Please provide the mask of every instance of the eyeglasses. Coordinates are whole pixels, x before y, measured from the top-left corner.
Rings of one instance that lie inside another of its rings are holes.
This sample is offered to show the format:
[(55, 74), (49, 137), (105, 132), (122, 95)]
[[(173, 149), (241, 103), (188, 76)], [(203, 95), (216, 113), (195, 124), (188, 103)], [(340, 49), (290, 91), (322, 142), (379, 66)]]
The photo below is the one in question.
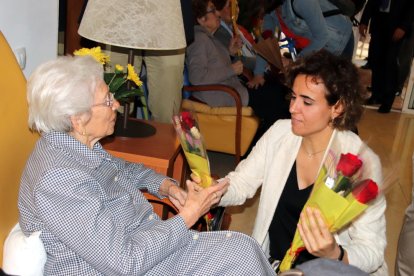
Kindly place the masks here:
[(215, 7), (213, 7), (211, 8), (206, 10), (206, 15), (209, 13), (213, 13), (213, 14), (217, 12), (215, 11), (217, 11)]
[(110, 92), (109, 92), (106, 98), (105, 102), (96, 104), (93, 104), (92, 107), (99, 106), (104, 106), (112, 108), (113, 105), (115, 101), (114, 94)]

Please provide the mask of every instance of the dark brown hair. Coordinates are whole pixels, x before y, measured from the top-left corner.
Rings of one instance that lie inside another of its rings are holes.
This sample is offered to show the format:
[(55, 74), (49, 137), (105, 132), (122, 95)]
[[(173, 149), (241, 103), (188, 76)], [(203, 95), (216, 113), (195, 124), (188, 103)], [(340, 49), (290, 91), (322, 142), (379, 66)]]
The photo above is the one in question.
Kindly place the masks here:
[(198, 23), (197, 19), (202, 17), (206, 15), (207, 11), (208, 3), (211, 1), (209, 0), (192, 0), (192, 7), (194, 19), (194, 23), (197, 25), (198, 25)]
[(301, 74), (313, 77), (317, 79), (322, 80), (326, 88), (326, 93), (325, 97), (329, 105), (332, 106), (339, 102), (343, 107), (343, 112), (337, 117), (332, 122), (334, 128), (342, 130), (354, 130), (362, 115), (363, 109), (362, 103), (366, 97), (361, 86), (359, 78), (358, 69), (354, 66), (350, 60), (333, 54), (325, 50), (321, 50), (299, 59), (291, 65), (288, 72), (287, 81), (288, 86), (292, 87), (297, 76)]
[(223, 10), (228, 0), (212, 0), (212, 2), (218, 11), (219, 11)]

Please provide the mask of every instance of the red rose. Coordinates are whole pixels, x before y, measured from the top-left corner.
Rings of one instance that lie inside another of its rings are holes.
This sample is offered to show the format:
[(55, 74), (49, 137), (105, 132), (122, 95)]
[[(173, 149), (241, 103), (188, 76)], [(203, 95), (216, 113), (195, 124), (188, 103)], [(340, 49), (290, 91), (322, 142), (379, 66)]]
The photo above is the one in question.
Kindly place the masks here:
[(350, 153), (346, 153), (348, 154), (341, 154), (341, 156), (336, 168), (337, 171), (343, 173), (341, 174), (347, 177), (350, 177), (355, 174), (362, 165), (362, 161), (357, 156)]
[(189, 130), (190, 129), (194, 126), (193, 119), (191, 113), (187, 111), (183, 111), (182, 113), (181, 111), (181, 116), (182, 120), (186, 126), (187, 126)]
[(370, 179), (365, 179), (358, 183), (356, 187), (353, 189), (352, 193), (353, 195), (360, 203), (365, 204), (372, 200), (376, 198), (378, 194), (378, 187), (376, 183)]
[(210, 213), (212, 212), (208, 212), (206, 215), (208, 220), (211, 220), (215, 217)]

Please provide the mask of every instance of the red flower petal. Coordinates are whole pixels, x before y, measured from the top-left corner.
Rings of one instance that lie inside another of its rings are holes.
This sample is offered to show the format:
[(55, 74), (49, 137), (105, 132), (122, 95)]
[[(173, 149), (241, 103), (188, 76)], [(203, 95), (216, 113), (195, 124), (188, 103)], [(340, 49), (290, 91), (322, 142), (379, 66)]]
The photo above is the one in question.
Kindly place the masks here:
[(365, 179), (358, 183), (356, 187), (353, 189), (352, 193), (355, 198), (361, 203), (365, 204), (372, 200), (376, 198), (378, 194), (378, 187), (376, 183), (370, 179)]
[(362, 161), (357, 156), (350, 153), (346, 153), (348, 154), (341, 154), (341, 156), (336, 168), (338, 172), (340, 172), (345, 176), (350, 177), (355, 174), (362, 165)]

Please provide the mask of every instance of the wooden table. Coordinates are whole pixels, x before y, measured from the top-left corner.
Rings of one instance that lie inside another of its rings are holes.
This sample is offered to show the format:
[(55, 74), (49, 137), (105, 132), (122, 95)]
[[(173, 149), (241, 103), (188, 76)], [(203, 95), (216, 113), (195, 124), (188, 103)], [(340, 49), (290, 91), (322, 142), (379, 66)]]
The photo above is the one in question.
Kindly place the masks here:
[[(122, 158), (130, 162), (141, 163), (153, 169), (157, 172), (176, 179), (182, 185), (185, 180), (185, 175), (184, 156), (182, 152), (181, 147), (172, 124), (168, 124), (151, 121), (143, 121), (155, 127), (156, 131), (155, 135), (143, 138), (131, 138), (110, 136), (105, 138), (101, 142), (103, 146), (108, 152), (117, 157)], [(131, 119), (135, 121), (139, 119)]]

